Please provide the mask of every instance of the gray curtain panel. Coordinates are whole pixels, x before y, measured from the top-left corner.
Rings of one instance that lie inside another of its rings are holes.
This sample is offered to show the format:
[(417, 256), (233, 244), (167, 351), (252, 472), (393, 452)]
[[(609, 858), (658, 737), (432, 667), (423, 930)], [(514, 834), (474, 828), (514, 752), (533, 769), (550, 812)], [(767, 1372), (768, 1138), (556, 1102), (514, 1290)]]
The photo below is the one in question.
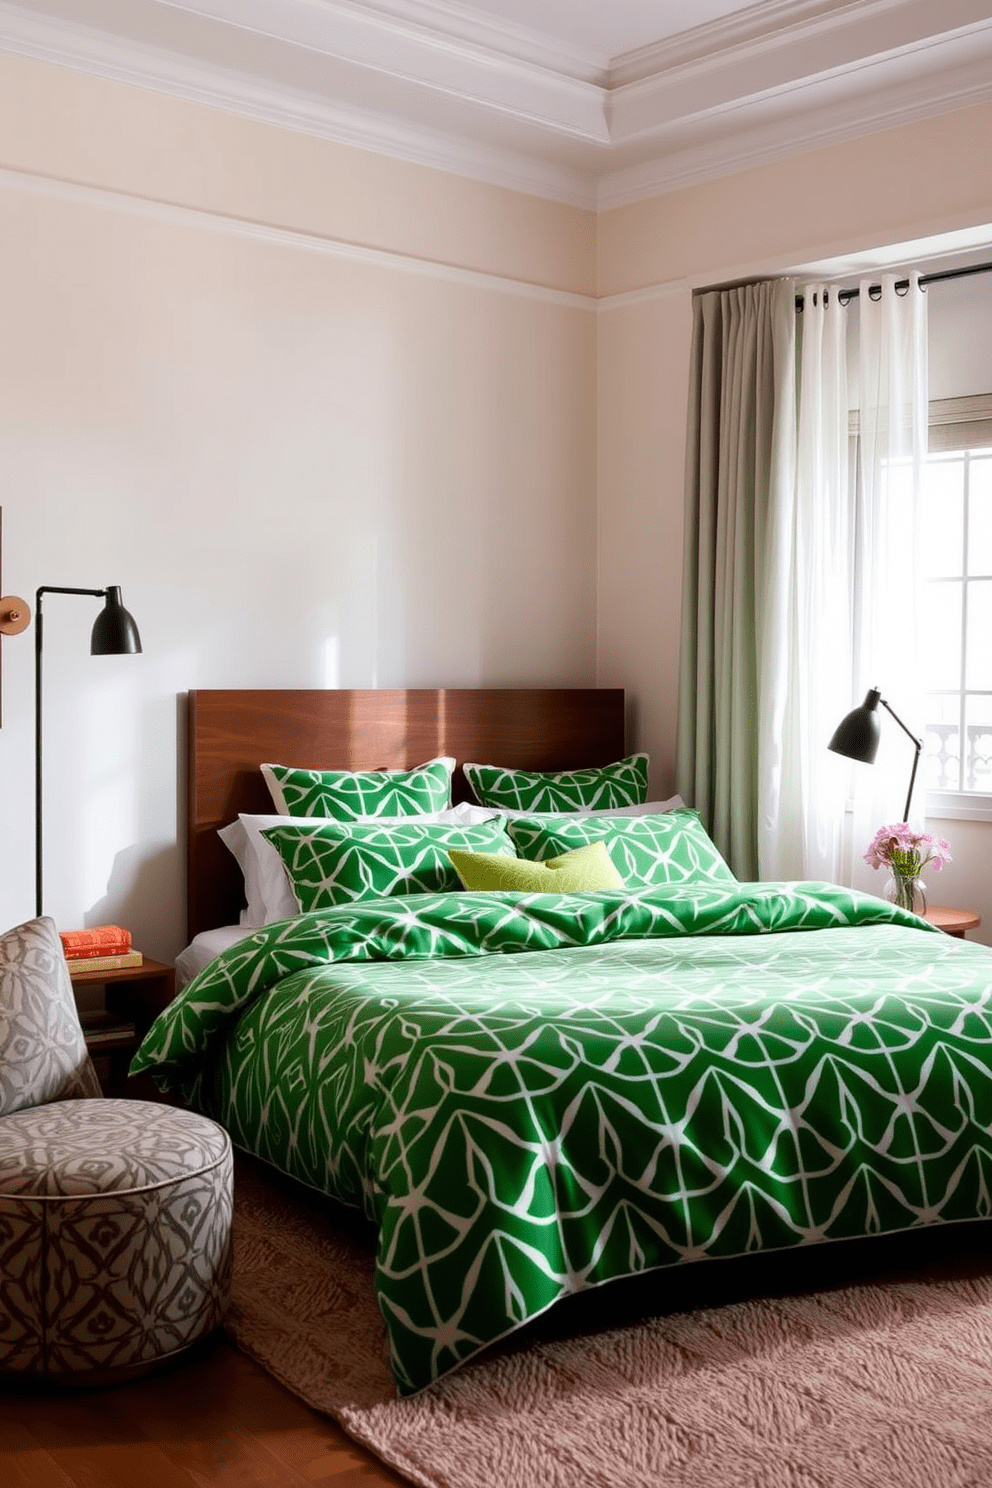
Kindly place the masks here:
[(721, 852), (739, 879), (757, 879), (759, 611), (772, 454), (775, 395), (773, 343), (773, 283), (760, 283), (695, 296), (687, 438), (677, 788), (685, 800), (697, 808)]

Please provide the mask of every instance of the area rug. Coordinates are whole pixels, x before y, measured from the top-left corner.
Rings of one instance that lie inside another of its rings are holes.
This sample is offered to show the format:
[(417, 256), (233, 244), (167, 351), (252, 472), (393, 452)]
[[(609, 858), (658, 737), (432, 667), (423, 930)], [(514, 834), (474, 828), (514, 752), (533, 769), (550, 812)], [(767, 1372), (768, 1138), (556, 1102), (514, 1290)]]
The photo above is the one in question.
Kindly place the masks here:
[(409, 1400), (395, 1399), (384, 1326), (372, 1293), (372, 1235), (350, 1212), (253, 1162), (240, 1160), (236, 1182), (236, 1270), (228, 1329), (235, 1342), (300, 1398), (336, 1419), (351, 1436), (422, 1488), (767, 1488), (985, 1488), (992, 1483), (992, 1259), (986, 1225), (812, 1248), (801, 1254), (704, 1263), (606, 1287), (554, 1309), (520, 1334)]

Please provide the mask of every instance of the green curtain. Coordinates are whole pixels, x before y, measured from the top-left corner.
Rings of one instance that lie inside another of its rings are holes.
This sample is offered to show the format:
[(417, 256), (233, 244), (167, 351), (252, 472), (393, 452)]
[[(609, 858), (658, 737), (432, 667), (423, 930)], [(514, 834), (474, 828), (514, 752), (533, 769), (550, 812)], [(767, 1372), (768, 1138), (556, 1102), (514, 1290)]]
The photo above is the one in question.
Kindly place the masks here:
[(740, 879), (758, 878), (758, 695), (760, 607), (775, 413), (775, 361), (773, 347), (773, 310), (780, 283), (752, 284), (695, 296), (687, 434), (677, 788), (686, 802), (696, 807), (722, 854)]

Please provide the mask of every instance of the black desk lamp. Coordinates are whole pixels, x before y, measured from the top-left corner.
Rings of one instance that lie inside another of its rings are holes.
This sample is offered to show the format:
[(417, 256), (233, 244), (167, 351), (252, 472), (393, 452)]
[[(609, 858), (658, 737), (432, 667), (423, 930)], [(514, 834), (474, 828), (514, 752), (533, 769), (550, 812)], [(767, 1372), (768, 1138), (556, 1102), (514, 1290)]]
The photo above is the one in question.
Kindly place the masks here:
[(903, 820), (908, 821), (910, 807), (920, 755), (923, 748), (923, 741), (915, 737), (876, 688), (867, 693), (864, 703), (847, 714), (836, 729), (828, 745), (829, 749), (843, 756), (869, 764), (874, 762), (879, 744), (880, 725), (876, 707), (881, 703), (916, 746)]
[(92, 630), (90, 650), (93, 655), (139, 653), (142, 649), (137, 627), (131, 615), (122, 605), (120, 588), (115, 586), (100, 590), (44, 586), (36, 590), (35, 632), (35, 821), (36, 843), (36, 915), (42, 915), (43, 853), (42, 809), (42, 654), (43, 638), (42, 595), (52, 593), (61, 594), (86, 595), (105, 599), (105, 606), (97, 617)]

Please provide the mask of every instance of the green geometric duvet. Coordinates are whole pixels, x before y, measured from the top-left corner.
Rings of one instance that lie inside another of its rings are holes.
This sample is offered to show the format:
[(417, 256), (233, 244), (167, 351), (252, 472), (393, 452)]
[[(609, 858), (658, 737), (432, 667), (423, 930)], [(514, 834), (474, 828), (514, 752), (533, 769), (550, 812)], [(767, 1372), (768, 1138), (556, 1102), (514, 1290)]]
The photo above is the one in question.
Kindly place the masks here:
[(945, 937), (879, 899), (824, 885), (696, 884), (574, 895), (444, 894), (357, 903), (267, 927), (225, 953), (192, 982), (153, 1026), (132, 1068), (152, 1068), (226, 1125), (236, 1143), (312, 1185), (364, 1208), (379, 1228), (376, 1282), (401, 1395), (415, 1391), (570, 1293), (653, 1267), (990, 1215), (992, 1205), (992, 952)]

